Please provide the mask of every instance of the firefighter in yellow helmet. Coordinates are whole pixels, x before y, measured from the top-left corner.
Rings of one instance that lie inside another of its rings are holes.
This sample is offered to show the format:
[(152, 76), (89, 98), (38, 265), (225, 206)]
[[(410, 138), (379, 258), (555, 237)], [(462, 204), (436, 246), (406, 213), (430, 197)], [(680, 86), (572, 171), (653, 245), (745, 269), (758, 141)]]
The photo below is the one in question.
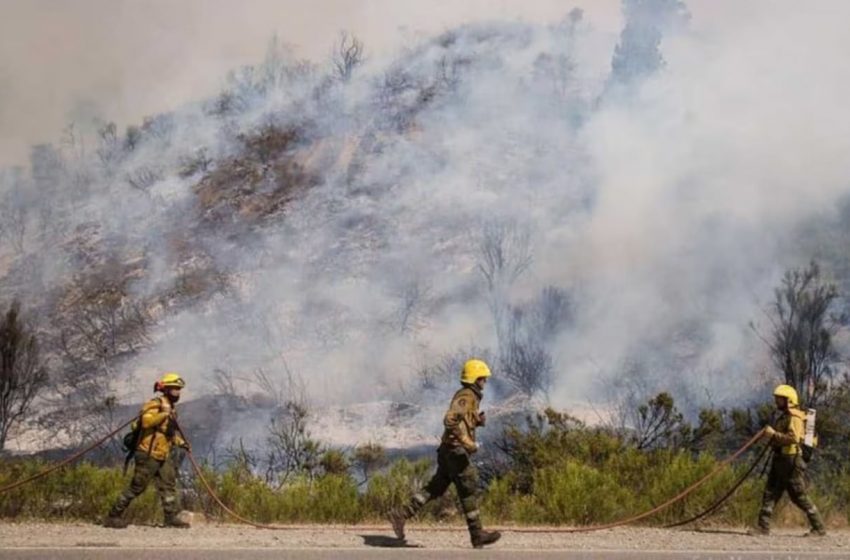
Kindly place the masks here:
[(437, 453), (437, 471), (422, 491), (414, 495), (408, 505), (390, 513), (390, 519), (396, 536), (403, 540), (405, 536), (404, 530), (406, 521), (418, 513), (427, 502), (443, 495), (451, 484), (455, 485), (465, 516), (473, 547), (479, 548), (497, 541), (501, 535), (496, 531), (483, 531), (478, 503), (478, 472), (470, 457), (478, 450), (475, 435), (476, 429), (485, 425), (485, 413), (479, 411), (479, 406), (487, 380), (492, 375), (485, 361), (470, 358), (464, 365), (461, 374), (462, 388), (456, 392), (444, 417), (444, 432)]
[(824, 525), (818, 510), (807, 494), (805, 472), (807, 465), (803, 458), (800, 445), (804, 436), (804, 427), (805, 413), (799, 409), (799, 400), (797, 392), (792, 386), (782, 384), (776, 387), (773, 393), (776, 406), (780, 413), (774, 427), (770, 425), (766, 427), (764, 436), (773, 448), (774, 454), (766, 485), (756, 528), (751, 530), (750, 534), (769, 535), (771, 519), (775, 505), (786, 490), (792, 502), (806, 514), (811, 527), (810, 532), (806, 535), (821, 536), (826, 534)]
[(187, 528), (189, 524), (178, 518), (179, 506), (177, 499), (176, 485), (177, 475), (176, 468), (170, 458), (170, 453), (173, 446), (188, 448), (187, 444), (176, 431), (176, 405), (180, 398), (181, 391), (185, 386), (185, 382), (178, 374), (171, 372), (165, 374), (154, 384), (154, 391), (162, 395), (145, 403), (142, 408), (139, 419), (134, 423), (135, 440), (133, 445), (134, 473), (130, 484), (122, 493), (114, 504), (104, 522), (104, 526), (115, 528), (124, 528), (129, 524), (123, 517), (124, 512), (133, 500), (144, 492), (152, 480), (160, 497), (164, 515), (165, 527)]

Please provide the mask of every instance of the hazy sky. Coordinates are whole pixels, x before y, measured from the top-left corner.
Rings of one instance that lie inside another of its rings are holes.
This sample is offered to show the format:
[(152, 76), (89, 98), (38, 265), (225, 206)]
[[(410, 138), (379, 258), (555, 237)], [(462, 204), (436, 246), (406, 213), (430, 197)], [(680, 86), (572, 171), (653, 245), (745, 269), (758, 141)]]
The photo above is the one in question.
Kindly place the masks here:
[(431, 34), (464, 22), (493, 19), (557, 21), (578, 5), (583, 8), (590, 24), (615, 34), (620, 29), (619, 0), (239, 0), (0, 0), (0, 165), (25, 162), (31, 143), (57, 141), (66, 123), (98, 114), (124, 125), (215, 92), (229, 69), (259, 61), (273, 33), (294, 48), (297, 55), (315, 60), (325, 60), (340, 30), (347, 29), (361, 37), (373, 58), (389, 53), (392, 48), (421, 34)]
[[(571, 47), (557, 26), (497, 25), (456, 34), (463, 39), (405, 55), (398, 46), (472, 20), (558, 21), (581, 1), (455, 0), (448, 2), (314, 0), (311, 4), (268, 0), (235, 3), (38, 0), (13, 4), (0, 0), (0, 162), (24, 162), (29, 143), (56, 140), (67, 121), (98, 113), (122, 125), (215, 93), (228, 69), (259, 61), (273, 32), (305, 58), (325, 61), (340, 29), (346, 28), (363, 38), (373, 62), (321, 104), (287, 82), (265, 95), (250, 96), (232, 123), (179, 110), (173, 132), (151, 138), (108, 168), (90, 157), (91, 184), (60, 189), (59, 203), (45, 190), (34, 197), (42, 209), (65, 203), (59, 228), (29, 228), (28, 257), (41, 260), (26, 288), (65, 283), (75, 264), (62, 237), (67, 232), (98, 231), (99, 238), (145, 248), (150, 276), (136, 288), (143, 298), (172, 289), (186, 269), (172, 241), (190, 235), (221, 270), (233, 271), (235, 290), (205, 305), (177, 310), (157, 327), (155, 346), (135, 359), (139, 367), (181, 371), (196, 388), (214, 369), (309, 372), (313, 391), (328, 400), (395, 396), (417, 390), (412, 372), (466, 342), (498, 348), (476, 263), (478, 242), (490, 223), (528, 227), (535, 260), (506, 302), (524, 306), (547, 286), (558, 286), (577, 299), (574, 324), (551, 343), (558, 374), (551, 402), (560, 404), (590, 393), (592, 382), (622, 374), (656, 376), (661, 387), (694, 379), (691, 395), (735, 393), (760, 366), (763, 348), (747, 326), (762, 310), (784, 269), (808, 261), (795, 250), (797, 231), (825, 215), (848, 190), (850, 68), (845, 62), (850, 40), (843, 26), (850, 14), (847, 0), (801, 4), (795, 0), (689, 0), (693, 21), (687, 33), (669, 33), (661, 44), (667, 67), (633, 89), (604, 90), (621, 23), (618, 0), (587, 0), (582, 30)], [(207, 148), (215, 158), (229, 157), (240, 132), (253, 132), (268, 114), (311, 119), (323, 136), (297, 157), (321, 179), (254, 239), (234, 242), (195, 225), (203, 213), (184, 211), (196, 198), (200, 176), (178, 176), (182, 157)], [(375, 105), (375, 81), (388, 69), (384, 55), (396, 56), (423, 85), (433, 78), (435, 56), (474, 62), (458, 76), (463, 87), (426, 106), (413, 95), (399, 95)], [(557, 92), (540, 55), (567, 52), (575, 63), (574, 90)], [(412, 286), (423, 307), (420, 331), (386, 334)], [(126, 179), (147, 169), (164, 173), (146, 192), (127, 188)], [(417, 127), (393, 134), (392, 119), (415, 113)]]

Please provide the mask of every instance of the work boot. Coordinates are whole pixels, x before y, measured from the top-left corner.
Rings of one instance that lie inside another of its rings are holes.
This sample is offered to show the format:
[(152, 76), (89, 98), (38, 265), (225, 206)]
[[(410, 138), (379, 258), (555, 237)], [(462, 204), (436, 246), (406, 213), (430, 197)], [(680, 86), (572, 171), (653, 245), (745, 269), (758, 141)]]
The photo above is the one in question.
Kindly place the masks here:
[(494, 543), (500, 539), (501, 535), (500, 531), (482, 531), (476, 532), (471, 535), (472, 546), (477, 549), (483, 548), (483, 547)]
[(180, 529), (190, 528), (190, 524), (176, 516), (165, 518), (164, 523), (164, 527), (171, 528), (182, 528)]
[(747, 536), (766, 536), (770, 534), (770, 529), (766, 527), (757, 526), (750, 528), (747, 532)]
[(103, 520), (102, 524), (104, 527), (111, 528), (121, 529), (126, 528), (130, 523), (122, 517), (118, 516), (109, 515)]
[(827, 534), (824, 528), (813, 528), (803, 535), (806, 537), (825, 537)]
[(389, 513), (388, 518), (391, 524), (396, 537), (400, 540), (405, 540), (405, 526), (407, 518), (402, 510), (395, 509)]

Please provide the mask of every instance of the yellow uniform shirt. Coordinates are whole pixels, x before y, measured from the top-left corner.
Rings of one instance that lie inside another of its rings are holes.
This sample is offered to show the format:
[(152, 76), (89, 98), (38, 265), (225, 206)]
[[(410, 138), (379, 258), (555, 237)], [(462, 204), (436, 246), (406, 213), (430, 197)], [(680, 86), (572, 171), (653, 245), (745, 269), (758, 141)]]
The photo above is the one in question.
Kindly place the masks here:
[(173, 445), (182, 446), (185, 441), (176, 433), (172, 418), (173, 412), (162, 412), (162, 398), (157, 398), (149, 401), (143, 405), (141, 413), (141, 422), (142, 432), (137, 447), (138, 451), (148, 454), (156, 460), (162, 461), (167, 458)]
[(804, 439), (805, 425), (805, 413), (796, 408), (791, 408), (780, 417), (776, 423), (776, 432), (771, 439), (770, 444), (775, 448), (783, 455), (796, 455), (800, 452), (799, 444)]

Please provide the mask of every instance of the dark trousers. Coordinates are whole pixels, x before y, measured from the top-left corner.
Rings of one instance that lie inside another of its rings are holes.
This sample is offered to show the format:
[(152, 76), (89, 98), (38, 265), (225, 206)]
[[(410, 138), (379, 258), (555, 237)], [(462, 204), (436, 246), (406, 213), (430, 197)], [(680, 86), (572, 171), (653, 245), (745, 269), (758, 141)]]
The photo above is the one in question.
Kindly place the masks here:
[(455, 485), (470, 533), (474, 535), (480, 533), (482, 529), (478, 504), (478, 472), (467, 452), (459, 448), (450, 448), (442, 445), (437, 451), (437, 471), (421, 492), (414, 495), (404, 511), (406, 518), (414, 517), (423, 507), (426, 503), (445, 494), (451, 484)]
[(758, 519), (758, 526), (768, 530), (773, 512), (776, 505), (786, 491), (793, 503), (805, 513), (812, 528), (818, 530), (823, 530), (824, 526), (818, 510), (806, 493), (805, 463), (800, 455), (786, 455), (776, 454), (773, 459), (763, 496), (761, 508)]
[(159, 495), (166, 520), (173, 518), (179, 511), (176, 488), (177, 474), (174, 464), (169, 458), (163, 461), (159, 461), (151, 457), (147, 453), (137, 451), (134, 456), (135, 463), (133, 476), (129, 486), (121, 494), (110, 511), (110, 517), (120, 517), (134, 499), (143, 493), (153, 480), (156, 490)]

